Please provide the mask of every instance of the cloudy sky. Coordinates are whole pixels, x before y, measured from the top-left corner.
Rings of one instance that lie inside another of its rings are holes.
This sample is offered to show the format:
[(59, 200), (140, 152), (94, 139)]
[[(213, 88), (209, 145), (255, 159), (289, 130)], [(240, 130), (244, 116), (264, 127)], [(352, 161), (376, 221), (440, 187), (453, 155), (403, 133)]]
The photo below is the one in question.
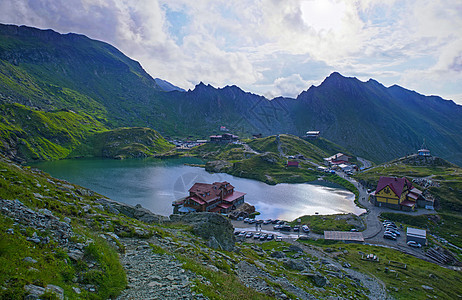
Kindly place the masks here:
[(235, 84), (245, 90), (272, 98), (280, 95), (294, 97), (312, 85), (317, 85), (334, 70), (346, 76), (354, 76), (362, 80), (373, 78), (387, 86), (397, 84), (427, 95), (435, 94), (462, 104), (462, 0), (259, 0), (95, 0), (1, 0), (0, 5), (0, 22), (53, 29), (62, 33), (74, 32), (111, 43), (131, 58), (138, 60), (152, 77), (159, 77), (186, 89), (191, 89), (200, 81), (218, 87)]

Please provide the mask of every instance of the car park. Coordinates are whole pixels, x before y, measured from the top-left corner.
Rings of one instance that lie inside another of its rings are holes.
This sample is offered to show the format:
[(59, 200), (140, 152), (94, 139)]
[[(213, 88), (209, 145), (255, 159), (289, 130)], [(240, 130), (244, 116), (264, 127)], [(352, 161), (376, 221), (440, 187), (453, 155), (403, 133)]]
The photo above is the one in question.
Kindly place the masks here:
[(407, 244), (408, 246), (417, 248), (421, 248), (421, 244), (414, 241), (408, 241)]
[(262, 233), (258, 232), (254, 234), (253, 238), (255, 239), (259, 239), (261, 234)]
[(253, 235), (253, 233), (252, 232), (248, 232), (245, 237), (247, 238), (251, 238)]

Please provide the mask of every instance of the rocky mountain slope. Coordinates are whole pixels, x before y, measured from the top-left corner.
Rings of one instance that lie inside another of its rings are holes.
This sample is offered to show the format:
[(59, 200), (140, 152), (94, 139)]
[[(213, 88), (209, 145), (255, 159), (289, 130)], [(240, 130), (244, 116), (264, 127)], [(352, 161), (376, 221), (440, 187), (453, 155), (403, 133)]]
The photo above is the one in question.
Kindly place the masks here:
[(397, 86), (387, 88), (373, 80), (362, 82), (355, 78), (348, 78), (336, 73), (331, 74), (322, 84), (301, 93), (296, 99), (280, 98), (269, 100), (261, 96), (245, 92), (235, 86), (217, 88), (201, 83), (192, 90), (185, 92), (175, 91), (165, 92), (141, 66), (110, 45), (75, 34), (62, 35), (50, 30), (41, 30), (24, 26), (0, 25), (0, 103), (20, 103), (32, 109), (48, 111), (66, 108), (77, 113), (85, 113), (110, 129), (122, 126), (139, 126), (153, 128), (165, 136), (193, 137), (204, 137), (217, 132), (222, 124), (234, 133), (246, 136), (257, 133), (267, 135), (285, 133), (300, 135), (309, 130), (320, 130), (322, 136), (348, 149), (355, 154), (379, 163), (414, 152), (425, 142), (433, 154), (462, 165), (462, 106), (435, 96), (427, 97)]

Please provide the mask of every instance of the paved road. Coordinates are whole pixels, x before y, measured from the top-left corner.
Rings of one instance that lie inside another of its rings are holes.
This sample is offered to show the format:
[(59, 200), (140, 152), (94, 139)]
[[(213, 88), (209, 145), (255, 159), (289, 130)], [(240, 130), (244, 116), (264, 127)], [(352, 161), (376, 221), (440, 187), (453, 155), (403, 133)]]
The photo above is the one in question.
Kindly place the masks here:
[(362, 232), (366, 243), (393, 248), (427, 261), (434, 262), (425, 256), (423, 249), (410, 248), (406, 243), (406, 233), (400, 229), (401, 235), (396, 241), (385, 239), (383, 238), (384, 228), (378, 217), (383, 212), (389, 212), (413, 215), (434, 214), (437, 212), (430, 210), (420, 209), (414, 212), (408, 212), (390, 209), (391, 208), (378, 207), (374, 206), (369, 200), (369, 195), (366, 188), (361, 185), (355, 180), (347, 176), (342, 172), (337, 172), (337, 174), (354, 184), (359, 192), (359, 203), (368, 210), (367, 212), (361, 216), (366, 224), (366, 229)]

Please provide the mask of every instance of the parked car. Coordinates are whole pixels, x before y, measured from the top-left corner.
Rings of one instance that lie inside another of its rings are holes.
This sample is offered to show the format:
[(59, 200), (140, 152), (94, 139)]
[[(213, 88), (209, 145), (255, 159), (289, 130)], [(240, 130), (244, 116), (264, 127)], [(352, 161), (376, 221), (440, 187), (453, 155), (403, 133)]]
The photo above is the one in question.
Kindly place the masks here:
[(407, 244), (408, 246), (417, 248), (421, 248), (421, 244), (414, 241), (408, 241)]
[(246, 233), (245, 231), (241, 231), (238, 236), (239, 237), (245, 237)]
[(291, 226), (287, 225), (280, 225), (280, 230), (283, 231), (291, 231), (292, 227), (291, 229)]
[(358, 232), (358, 229), (354, 228), (353, 228), (349, 231), (354, 232)]
[(298, 232), (300, 229), (301, 228), (297, 225), (293, 227), (293, 231), (296, 232)]
[(397, 235), (398, 236), (402, 235), (401, 234), (397, 229), (387, 228), (386, 231), (389, 231)]
[(248, 223), (250, 219), (248, 218), (246, 218), (242, 221), (244, 221), (244, 223)]
[(274, 225), (273, 228), (275, 230), (280, 230), (282, 225)]
[(276, 219), (274, 220), (272, 220), (272, 224), (279, 224), (277, 223), (281, 220)]
[(262, 223), (265, 225), (273, 223), (272, 222), (272, 220), (270, 219), (266, 220)]
[(268, 234), (264, 233), (260, 235), (260, 240), (262, 241), (266, 240), (267, 236), (267, 235)]
[(273, 240), (274, 239), (274, 235), (273, 234), (269, 234), (267, 237), (267, 240)]
[(255, 239), (259, 239), (261, 234), (262, 233), (258, 232), (254, 234), (253, 238)]
[(256, 223), (256, 220), (255, 219), (251, 219), (247, 222), (250, 224), (252, 224)]
[(277, 224), (281, 225), (285, 225), (285, 221), (284, 221), (281, 220), (277, 222)]
[(247, 238), (251, 238), (253, 235), (253, 233), (252, 232), (248, 232), (245, 237)]
[(308, 226), (307, 225), (303, 225), (302, 228), (303, 232), (308, 233), (310, 231)]
[(385, 231), (384, 234), (392, 235), (393, 237), (397, 238), (397, 235), (391, 231)]
[(256, 220), (256, 223), (259, 224), (263, 224), (264, 221), (262, 220)]
[(239, 221), (243, 221), (245, 219), (243, 217), (239, 217), (235, 220)]
[(397, 239), (395, 235), (385, 233), (383, 236), (383, 238), (392, 240), (396, 240)]
[(234, 231), (234, 235), (239, 235), (241, 232), (242, 231)]

